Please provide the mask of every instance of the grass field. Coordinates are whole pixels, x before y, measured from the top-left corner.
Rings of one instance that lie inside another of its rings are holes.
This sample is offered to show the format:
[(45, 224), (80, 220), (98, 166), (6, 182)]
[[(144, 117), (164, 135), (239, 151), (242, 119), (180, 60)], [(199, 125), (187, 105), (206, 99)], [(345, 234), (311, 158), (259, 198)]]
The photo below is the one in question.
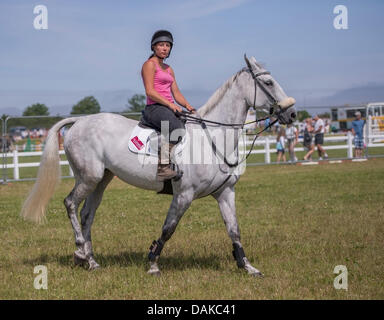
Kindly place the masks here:
[[(93, 228), (93, 240), (95, 256), (102, 268), (91, 273), (73, 265), (73, 253), (75, 249), (73, 233), (62, 202), (73, 186), (73, 179), (63, 180), (50, 203), (45, 225), (37, 225), (21, 220), (19, 213), (23, 201), (33, 182), (19, 182), (0, 187), (1, 246), (0, 251), (0, 299), (384, 299), (383, 273), (384, 257), (384, 159), (372, 159), (361, 163), (326, 164), (319, 166), (276, 166), (248, 167), (236, 187), (237, 211), (244, 249), (251, 263), (265, 274), (261, 279), (252, 278), (244, 271), (238, 270), (231, 253), (232, 247), (215, 201), (210, 197), (195, 201), (182, 219), (174, 235), (164, 248), (160, 261), (162, 277), (152, 277), (146, 274), (148, 267), (147, 258), (148, 248), (152, 241), (158, 238), (171, 197), (135, 188), (115, 179), (108, 188), (96, 216)], [(37, 264), (48, 267), (48, 290), (34, 290), (34, 268)], [(332, 284), (336, 276), (333, 272), (336, 265), (345, 265), (348, 270), (348, 290), (336, 290)]]

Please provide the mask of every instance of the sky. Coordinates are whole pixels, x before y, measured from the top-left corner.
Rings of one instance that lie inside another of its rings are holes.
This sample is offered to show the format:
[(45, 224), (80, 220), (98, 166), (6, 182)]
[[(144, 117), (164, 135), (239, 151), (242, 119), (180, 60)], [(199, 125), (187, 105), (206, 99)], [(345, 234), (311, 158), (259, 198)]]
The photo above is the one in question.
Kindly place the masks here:
[[(167, 61), (174, 69), (178, 85), (185, 97), (200, 102), (202, 96), (205, 100), (231, 76), (245, 66), (243, 55), (253, 56), (269, 70), (288, 95), (293, 95), (299, 103), (314, 103), (341, 90), (372, 85), (384, 85), (384, 27), (382, 20), (384, 9), (384, 0), (289, 0), (231, 0), (95, 1), (51, 0), (21, 1), (1, 0), (0, 5), (0, 108), (20, 108), (44, 99), (51, 104), (64, 104), (90, 92), (104, 93), (113, 96), (113, 92), (122, 96), (127, 92), (127, 99), (134, 93), (144, 93), (140, 72), (142, 65), (150, 54), (150, 38), (157, 29), (169, 29), (174, 35), (174, 46), (171, 57)], [(45, 5), (48, 12), (48, 30), (38, 30), (34, 28), (34, 8), (38, 5)], [(348, 29), (335, 29), (334, 20), (337, 14), (333, 13), (335, 6), (342, 4), (348, 9)], [(115, 98), (116, 107), (120, 106), (121, 100)], [(107, 109), (113, 106), (103, 106)]]

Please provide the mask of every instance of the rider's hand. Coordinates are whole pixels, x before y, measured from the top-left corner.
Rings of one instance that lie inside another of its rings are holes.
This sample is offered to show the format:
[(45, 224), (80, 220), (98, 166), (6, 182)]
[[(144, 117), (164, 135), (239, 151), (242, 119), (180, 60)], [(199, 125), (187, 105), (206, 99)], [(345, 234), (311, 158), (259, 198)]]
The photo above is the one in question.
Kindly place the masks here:
[(181, 107), (180, 107), (175, 104), (171, 103), (169, 107), (170, 107), (173, 112), (177, 113), (177, 112), (181, 113), (182, 111)]
[(192, 113), (195, 113), (196, 111), (197, 110), (188, 104), (185, 106), (186, 109)]

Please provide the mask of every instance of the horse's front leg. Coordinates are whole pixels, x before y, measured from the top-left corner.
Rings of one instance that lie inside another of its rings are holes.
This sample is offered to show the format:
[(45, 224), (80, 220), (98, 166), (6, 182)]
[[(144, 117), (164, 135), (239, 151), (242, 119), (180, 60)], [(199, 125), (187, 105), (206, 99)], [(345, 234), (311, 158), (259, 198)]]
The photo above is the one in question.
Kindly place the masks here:
[(213, 195), (218, 202), (222, 217), (226, 226), (228, 234), (232, 241), (233, 247), (233, 255), (236, 261), (239, 268), (244, 268), (250, 275), (255, 276), (263, 276), (263, 274), (257, 269), (252, 266), (246, 257), (240, 240), (240, 233), (236, 216), (235, 199), (235, 195), (234, 186), (225, 188), (220, 194)]
[(152, 243), (148, 257), (149, 258), (150, 266), (148, 273), (154, 275), (160, 275), (160, 270), (158, 266), (158, 261), (165, 242), (169, 240), (174, 232), (176, 228), (178, 223), (185, 212), (189, 207), (192, 201), (192, 194), (186, 193), (182, 193), (174, 196), (162, 229), (162, 233), (160, 238)]

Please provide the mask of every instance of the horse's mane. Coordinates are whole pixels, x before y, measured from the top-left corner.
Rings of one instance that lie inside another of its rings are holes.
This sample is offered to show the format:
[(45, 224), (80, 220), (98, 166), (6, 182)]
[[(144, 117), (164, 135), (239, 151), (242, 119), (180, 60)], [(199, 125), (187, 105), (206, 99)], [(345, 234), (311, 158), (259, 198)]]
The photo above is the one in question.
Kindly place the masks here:
[(198, 114), (202, 117), (203, 117), (213, 109), (221, 100), (224, 96), (227, 91), (232, 85), (240, 74), (247, 69), (243, 69), (239, 71), (225, 82), (221, 87), (217, 89), (214, 93), (203, 106), (198, 109)]

